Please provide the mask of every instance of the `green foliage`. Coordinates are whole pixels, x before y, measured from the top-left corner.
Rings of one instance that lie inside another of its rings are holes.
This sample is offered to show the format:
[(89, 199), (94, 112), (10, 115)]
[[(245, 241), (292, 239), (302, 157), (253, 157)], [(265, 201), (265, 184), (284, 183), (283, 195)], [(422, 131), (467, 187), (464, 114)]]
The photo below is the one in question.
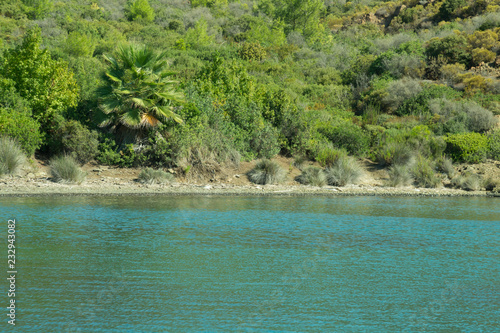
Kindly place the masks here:
[(261, 43), (243, 43), (239, 50), (239, 54), (242, 59), (253, 61), (252, 60), (260, 61), (266, 57), (266, 52), (264, 48), (259, 44)]
[(283, 182), (285, 179), (286, 175), (285, 171), (277, 162), (265, 159), (258, 162), (254, 168), (248, 173), (249, 180), (254, 183), (263, 185), (270, 184), (277, 184)]
[(78, 87), (72, 74), (67, 68), (67, 64), (61, 61), (52, 59), (46, 49), (42, 50), (40, 47), (42, 41), (40, 28), (36, 27), (27, 32), (21, 45), (13, 49), (8, 51), (5, 57), (3, 68), (3, 76), (12, 80), (17, 91), (29, 104), (33, 111), (33, 116), (42, 123), (46, 129), (54, 117), (69, 108), (76, 106), (78, 95)]
[(106, 57), (110, 67), (106, 73), (106, 85), (100, 88), (99, 93), (101, 97), (100, 104), (100, 126), (109, 126), (120, 136), (120, 140), (127, 142), (133, 141), (142, 136), (141, 128), (153, 128), (170, 119), (180, 123), (182, 119), (173, 111), (174, 107), (184, 101), (183, 94), (178, 91), (177, 82), (170, 78), (173, 73), (167, 71), (166, 53), (157, 53), (146, 47), (131, 46), (127, 47), (122, 47), (118, 50), (117, 57)]
[(42, 143), (42, 135), (40, 132), (40, 124), (27, 114), (13, 109), (6, 109), (0, 108), (0, 137), (4, 136), (16, 139), (22, 149), (28, 156), (32, 156), (37, 149), (39, 149)]
[(326, 176), (322, 169), (318, 167), (312, 166), (310, 166), (303, 170), (301, 175), (297, 177), (297, 180), (302, 184), (322, 187), (322, 186), (326, 185)]
[(96, 159), (99, 163), (112, 166), (129, 167), (133, 166), (137, 163), (139, 159), (134, 149), (133, 144), (129, 144), (125, 145), (122, 149), (119, 149), (114, 140), (109, 138), (105, 138), (104, 142), (101, 142), (98, 147), (99, 151)]
[(161, 170), (157, 170), (150, 168), (146, 168), (141, 171), (138, 177), (140, 182), (142, 183), (153, 184), (160, 184), (169, 183), (173, 181), (174, 180), (174, 176), (172, 174), (165, 172)]
[(497, 130), (492, 131), (487, 134), (487, 136), (489, 147), (489, 151), (488, 156), (493, 159), (500, 161), (500, 129), (495, 129)]
[(321, 131), (329, 141), (330, 140), (334, 146), (341, 149), (345, 149), (349, 154), (360, 156), (364, 156), (367, 152), (369, 148), (370, 144), (370, 139), (368, 135), (358, 126), (350, 122), (345, 122), (333, 128), (326, 130)]
[(86, 173), (82, 170), (76, 161), (70, 156), (61, 156), (53, 158), (50, 162), (50, 171), (54, 182), (69, 183), (75, 183), (80, 184), (84, 181), (86, 177)]
[(359, 181), (359, 180), (363, 174), (363, 170), (357, 161), (353, 158), (349, 156), (341, 155), (331, 166), (325, 169), (325, 172), (328, 184), (334, 186), (344, 186), (348, 184), (354, 184)]
[[(432, 84), (426, 84), (421, 91), (412, 97), (408, 94), (409, 98), (401, 102), (395, 112), (396, 114), (401, 116), (408, 115), (422, 115), (427, 114), (431, 112), (430, 104), (431, 100), (438, 98), (445, 98), (451, 100), (457, 99), (461, 98), (461, 94), (452, 88), (444, 85)], [(393, 99), (397, 99), (397, 97), (393, 97)]]
[(326, 145), (328, 146), (323, 146), (318, 152), (315, 158), (318, 163), (323, 167), (327, 167), (331, 166), (336, 163), (338, 159), (343, 158), (347, 156), (347, 152), (345, 150), (341, 150), (331, 147), (333, 146)]
[(22, 167), (25, 162), (26, 158), (19, 144), (11, 138), (5, 137), (0, 136), (0, 176), (14, 174)]
[(445, 138), (447, 145), (445, 152), (455, 161), (471, 163), (480, 163), (486, 158), (488, 151), (488, 141), (486, 136), (478, 133), (456, 133)]
[(444, 0), (439, 10), (439, 18), (442, 20), (448, 21), (452, 19), (456, 11), (462, 7), (466, 4), (466, 0)]
[(72, 31), (74, 32), (69, 33), (64, 46), (66, 53), (72, 56), (77, 57), (91, 57), (93, 54), (96, 46), (91, 37), (88, 36), (77, 31)]
[(214, 42), (214, 37), (208, 34), (208, 26), (206, 20), (202, 18), (202, 19), (198, 20), (193, 28), (189, 28), (186, 34), (186, 47), (191, 48), (199, 48), (210, 45)]
[(155, 14), (153, 8), (149, 4), (148, 0), (128, 0), (127, 5), (125, 10), (128, 19), (132, 21), (138, 21), (148, 23), (154, 21)]
[(430, 160), (420, 155), (418, 155), (415, 162), (412, 167), (411, 170), (415, 182), (417, 186), (421, 187), (430, 188), (434, 188), (438, 187), (441, 183), (441, 179), (436, 175), (435, 170), (434, 163)]
[(468, 49), (468, 41), (466, 37), (461, 34), (455, 33), (448, 36), (441, 38), (436, 37), (431, 39), (427, 44), (426, 53), (428, 57), (432, 57), (436, 58), (440, 56), (444, 57), (447, 63), (460, 63), (468, 66), (471, 59), (471, 55)]
[(62, 124), (60, 128), (57, 131), (54, 140), (56, 143), (51, 147), (54, 151), (59, 153), (62, 152), (67, 155), (71, 156), (80, 163), (84, 164), (92, 160), (98, 154), (98, 136), (97, 132), (89, 130), (76, 120), (71, 120)]
[(409, 186), (413, 183), (414, 179), (411, 172), (409, 167), (406, 165), (394, 164), (389, 168), (388, 172), (389, 178), (386, 185), (393, 187)]

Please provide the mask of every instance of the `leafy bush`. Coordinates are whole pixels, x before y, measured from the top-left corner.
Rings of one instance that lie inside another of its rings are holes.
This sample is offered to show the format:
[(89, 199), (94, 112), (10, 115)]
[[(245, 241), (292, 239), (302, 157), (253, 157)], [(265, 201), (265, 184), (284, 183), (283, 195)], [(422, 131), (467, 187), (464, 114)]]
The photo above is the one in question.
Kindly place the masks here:
[(478, 65), (482, 63), (489, 63), (494, 61), (496, 57), (496, 53), (491, 51), (484, 48), (477, 48), (472, 50), (472, 58), (474, 65)]
[(312, 166), (305, 168), (300, 176), (297, 177), (297, 180), (302, 184), (306, 185), (321, 186), (319, 187), (326, 185), (326, 176), (322, 169), (318, 167)]
[(22, 113), (15, 110), (0, 108), (0, 136), (7, 136), (15, 139), (19, 142), (20, 146), (28, 156), (32, 156), (37, 149), (39, 149), (42, 143), (42, 135), (40, 132), (40, 124), (35, 120), (29, 116), (29, 114)]
[(408, 165), (394, 164), (388, 169), (389, 180), (387, 181), (387, 185), (393, 187), (408, 186), (413, 183), (414, 179)]
[(15, 174), (22, 166), (25, 162), (26, 158), (18, 143), (12, 139), (7, 137), (0, 137), (0, 176), (7, 174)]
[(455, 161), (471, 163), (480, 163), (486, 158), (489, 146), (487, 137), (478, 133), (456, 133), (445, 138), (447, 145), (445, 152)]
[(150, 168), (145, 168), (147, 169), (142, 170), (139, 175), (138, 177), (140, 182), (150, 184), (155, 184), (169, 183), (173, 181), (174, 180), (174, 176), (172, 174), (165, 172), (161, 170), (157, 170)]
[(436, 175), (434, 168), (434, 164), (429, 160), (423, 156), (419, 155), (416, 160), (411, 169), (412, 174), (415, 182), (417, 186), (428, 188), (434, 188), (438, 187), (441, 183), (441, 179)]
[(85, 180), (86, 174), (80, 167), (76, 160), (70, 156), (60, 156), (53, 158), (50, 162), (50, 171), (54, 181), (56, 182), (69, 183), (76, 183), (80, 184)]
[(370, 145), (370, 139), (367, 133), (366, 133), (358, 126), (350, 122), (348, 122), (333, 128), (328, 131), (323, 131), (323, 133), (333, 144), (337, 148), (346, 150), (349, 154), (360, 156), (364, 156), (368, 150)]
[(113, 139), (106, 138), (103, 142), (99, 144), (99, 152), (95, 159), (100, 163), (106, 165), (114, 165), (122, 167), (130, 167), (134, 165), (138, 159), (138, 157), (134, 149), (133, 144), (127, 144), (123, 149), (119, 149)]
[(127, 18), (132, 21), (153, 22), (155, 15), (153, 8), (149, 4), (148, 0), (129, 0), (127, 4), (126, 11)]
[(248, 60), (252, 61), (253, 60), (259, 61), (264, 59), (267, 55), (265, 49), (259, 44), (261, 43), (243, 43), (239, 50), (239, 54), (242, 59)]
[(326, 167), (332, 166), (338, 159), (347, 155), (347, 153), (345, 150), (341, 150), (333, 148), (332, 146), (326, 145), (321, 148), (317, 154), (315, 158), (316, 160), (321, 166)]
[(328, 185), (339, 186), (344, 186), (348, 184), (352, 184), (357, 182), (363, 174), (363, 170), (357, 161), (352, 157), (343, 155), (329, 167), (325, 171)]
[(61, 127), (57, 131), (55, 140), (56, 142), (52, 148), (53, 152), (62, 152), (75, 158), (79, 163), (84, 164), (92, 160), (98, 154), (98, 135), (96, 131), (90, 131), (79, 122), (74, 120), (70, 120), (63, 123)]
[(286, 176), (286, 172), (277, 162), (265, 159), (258, 162), (254, 168), (248, 173), (249, 180), (254, 183), (263, 185), (270, 184), (275, 184), (280, 183), (284, 181)]
[(419, 94), (422, 90), (419, 80), (407, 79), (402, 79), (395, 81), (391, 82), (387, 88), (387, 95), (383, 98), (383, 102), (390, 110), (395, 111), (401, 106), (404, 101), (414, 97)]
[(495, 131), (491, 131), (491, 132), (487, 134), (487, 136), (489, 147), (489, 151), (488, 156), (493, 159), (498, 160), (500, 161), (500, 129), (496, 129)]

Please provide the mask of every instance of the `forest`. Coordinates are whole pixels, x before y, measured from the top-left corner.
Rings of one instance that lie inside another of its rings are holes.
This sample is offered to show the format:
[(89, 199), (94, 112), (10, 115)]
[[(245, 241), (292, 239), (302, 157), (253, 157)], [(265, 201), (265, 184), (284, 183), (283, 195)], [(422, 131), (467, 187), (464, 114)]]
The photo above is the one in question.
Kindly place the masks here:
[(14, 139), (27, 157), (47, 158), (69, 155), (81, 165), (93, 161), (103, 165), (159, 169), (176, 168), (186, 174), (195, 169), (201, 172), (207, 164), (231, 164), (258, 159), (265, 161), (278, 155), (292, 157), (297, 161), (315, 161), (325, 168), (356, 163), (356, 159), (367, 158), (388, 167), (395, 186), (413, 182), (422, 187), (434, 187), (441, 183), (438, 175), (449, 173), (454, 163), (481, 163), (487, 159), (500, 160), (500, 11), (500, 0), (405, 0), (401, 1), (343, 0), (127, 0), (11, 0), (0, 3), (0, 137)]

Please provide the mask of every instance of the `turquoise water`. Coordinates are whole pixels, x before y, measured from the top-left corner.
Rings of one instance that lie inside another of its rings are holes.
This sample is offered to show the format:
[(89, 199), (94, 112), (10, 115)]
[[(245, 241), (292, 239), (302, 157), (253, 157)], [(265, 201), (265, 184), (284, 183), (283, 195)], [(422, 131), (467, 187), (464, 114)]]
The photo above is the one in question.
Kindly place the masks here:
[[(9, 327), (6, 318), (8, 299), (3, 291), (4, 319), (0, 331), (39, 332), (500, 332), (500, 201), (496, 198), (394, 198), (372, 197), (285, 197), (281, 198), (239, 197), (54, 197), (50, 198), (0, 198), (0, 214), (5, 222), (0, 251), (7, 252), (7, 219), (17, 218), (17, 277), (16, 282), (17, 326)], [(5, 280), (0, 287), (6, 291), (8, 287)]]

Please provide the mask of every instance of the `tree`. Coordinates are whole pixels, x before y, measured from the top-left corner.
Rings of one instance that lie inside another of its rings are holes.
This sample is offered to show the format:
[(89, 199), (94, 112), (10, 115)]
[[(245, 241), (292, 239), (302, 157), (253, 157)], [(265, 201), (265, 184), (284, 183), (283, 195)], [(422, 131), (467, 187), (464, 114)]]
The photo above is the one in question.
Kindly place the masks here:
[(153, 22), (155, 17), (154, 10), (150, 6), (148, 0), (129, 0), (127, 4), (126, 11), (127, 16), (129, 20), (134, 21), (142, 21), (148, 23)]
[(42, 124), (42, 128), (46, 129), (49, 124), (58, 115), (68, 109), (77, 105), (78, 93), (78, 87), (71, 71), (69, 71), (66, 63), (60, 60), (53, 60), (46, 49), (42, 50), (40, 46), (42, 42), (40, 27), (35, 27), (27, 32), (21, 45), (11, 50), (7, 51), (3, 67), (3, 76), (8, 79), (13, 80), (15, 88), (20, 96), (28, 102), (33, 112), (33, 117)]
[(173, 73), (166, 71), (167, 64), (165, 52), (159, 54), (148, 48), (131, 45), (132, 46), (119, 48), (116, 57), (105, 57), (110, 66), (105, 75), (106, 84), (99, 89), (98, 93), (100, 97), (100, 127), (108, 126), (119, 135), (122, 142), (135, 141), (143, 136), (143, 129), (153, 128), (170, 119), (182, 124), (182, 119), (173, 112), (173, 107), (184, 102), (183, 94), (177, 91), (177, 82), (169, 79)]

